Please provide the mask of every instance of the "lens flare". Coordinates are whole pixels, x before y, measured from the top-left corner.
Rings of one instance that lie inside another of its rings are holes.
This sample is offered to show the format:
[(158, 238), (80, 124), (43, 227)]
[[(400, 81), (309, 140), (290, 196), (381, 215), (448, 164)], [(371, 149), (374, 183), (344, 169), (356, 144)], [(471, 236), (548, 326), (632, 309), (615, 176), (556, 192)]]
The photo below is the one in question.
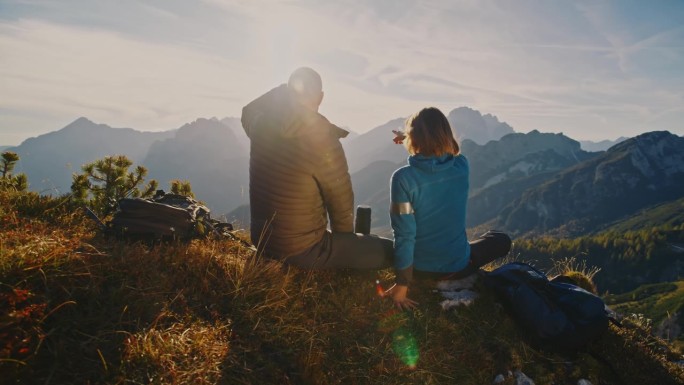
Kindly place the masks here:
[(376, 294), (377, 292), (378, 296), (383, 297), (385, 293), (384, 289), (380, 283), (380, 281), (378, 280), (376, 280)]
[[(406, 313), (393, 308), (380, 317), (378, 324), (378, 331), (386, 333), (392, 332), (392, 347), (393, 351), (400, 361), (406, 365), (411, 369), (415, 369), (419, 358), (419, 353), (418, 344), (410, 329), (409, 325), (410, 321)], [(379, 280), (376, 280), (376, 291), (378, 296), (385, 297), (385, 291)]]
[(410, 368), (413, 369), (416, 367), (419, 357), (419, 349), (416, 340), (408, 328), (402, 327), (394, 331), (392, 347), (394, 352), (401, 361)]

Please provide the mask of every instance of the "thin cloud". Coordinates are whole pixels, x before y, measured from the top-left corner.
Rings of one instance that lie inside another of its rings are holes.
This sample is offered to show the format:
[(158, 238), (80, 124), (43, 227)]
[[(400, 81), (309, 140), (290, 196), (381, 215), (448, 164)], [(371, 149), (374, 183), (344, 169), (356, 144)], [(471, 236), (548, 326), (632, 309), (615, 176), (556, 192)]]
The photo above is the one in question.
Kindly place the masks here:
[(66, 0), (62, 2), (9, 2), (0, 20), (0, 51), (11, 53), (0, 57), (1, 104), (11, 112), (0, 116), (0, 126), (21, 125), (28, 128), (26, 115), (43, 116), (32, 120), (30, 126), (44, 131), (61, 127), (57, 124), (82, 115), (116, 126), (131, 126), (145, 130), (173, 129), (200, 116), (236, 116), (246, 102), (284, 81), (294, 68), (308, 64), (321, 72), (327, 96), (321, 109), (336, 123), (361, 132), (430, 104), (448, 110), (463, 104), (497, 116), (520, 132), (532, 129), (563, 131), (578, 138), (603, 138), (637, 134), (651, 123), (681, 133), (684, 78), (683, 27), (675, 22), (683, 17), (682, 7), (644, 4), (650, 18), (640, 18), (631, 7), (604, 1), (570, 3), (525, 1), (511, 3), (495, 1), (394, 1), (390, 2), (290, 0), (286, 1), (206, 0), (191, 3), (175, 0), (154, 3)]
[[(12, 26), (12, 33), (0, 33), (0, 51), (16, 53), (4, 59), (6, 66), (2, 73), (6, 90), (0, 98), (0, 103), (11, 108), (25, 108), (36, 101), (35, 109), (50, 109), (74, 116), (87, 115), (104, 122), (118, 123), (126, 117), (143, 122), (148, 129), (167, 129), (179, 126), (179, 118), (190, 120), (208, 113), (219, 114), (225, 110), (237, 110), (240, 104), (227, 105), (202, 97), (208, 92), (241, 101), (246, 99), (240, 91), (260, 82), (250, 82), (249, 71), (219, 57), (214, 57), (175, 46), (168, 46), (132, 41), (115, 33), (55, 25), (41, 22), (23, 21)], [(169, 106), (177, 113), (159, 122), (157, 113), (147, 113), (154, 106)], [(253, 79), (260, 74), (257, 66), (251, 73)]]

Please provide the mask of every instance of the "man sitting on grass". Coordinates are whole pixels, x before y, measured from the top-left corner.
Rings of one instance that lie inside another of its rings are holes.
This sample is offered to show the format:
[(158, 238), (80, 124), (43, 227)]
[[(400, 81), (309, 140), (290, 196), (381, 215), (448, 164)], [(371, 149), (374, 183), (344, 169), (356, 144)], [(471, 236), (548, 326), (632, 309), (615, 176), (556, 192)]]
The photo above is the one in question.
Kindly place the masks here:
[(242, 113), (242, 125), (250, 140), (250, 190), (251, 236), (259, 251), (268, 256), (302, 268), (317, 269), (339, 268), (378, 269), (391, 266), (392, 240), (369, 235), (355, 234), (353, 230), (353, 193), (346, 159), (340, 140), (349, 133), (329, 122), (318, 110), (324, 95), (320, 75), (311, 68), (303, 67), (292, 72), (288, 82), (269, 91), (244, 107)]

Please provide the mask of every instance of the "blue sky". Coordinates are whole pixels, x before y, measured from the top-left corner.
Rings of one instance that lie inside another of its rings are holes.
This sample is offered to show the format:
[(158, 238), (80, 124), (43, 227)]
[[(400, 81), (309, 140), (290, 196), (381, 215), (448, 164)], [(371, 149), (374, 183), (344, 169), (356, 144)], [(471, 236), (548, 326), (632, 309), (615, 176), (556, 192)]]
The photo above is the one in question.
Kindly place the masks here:
[(240, 0), (59, 0), (0, 1), (0, 145), (15, 145), (27, 138), (61, 128), (80, 116), (116, 127), (130, 127), (145, 131), (171, 130), (199, 117), (239, 116), (242, 107), (256, 96), (285, 81), (292, 70), (305, 64), (320, 71), (326, 94), (321, 110), (332, 121), (360, 133), (398, 117), (407, 116), (428, 104), (447, 111), (463, 105), (495, 115), (519, 131), (561, 132), (576, 139), (610, 139), (663, 129), (684, 136), (684, 1), (600, 1), (516, 1), (302, 0), (280, 1)]

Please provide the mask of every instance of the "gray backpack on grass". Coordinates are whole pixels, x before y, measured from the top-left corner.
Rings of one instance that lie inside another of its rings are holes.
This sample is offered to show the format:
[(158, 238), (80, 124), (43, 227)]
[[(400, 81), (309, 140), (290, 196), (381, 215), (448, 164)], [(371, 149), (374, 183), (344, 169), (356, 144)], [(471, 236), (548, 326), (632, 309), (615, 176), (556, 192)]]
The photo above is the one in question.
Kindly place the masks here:
[(162, 190), (158, 190), (154, 197), (149, 199), (135, 198), (125, 198), (118, 201), (118, 208), (107, 225), (106, 233), (115, 235), (117, 237), (135, 240), (186, 240), (214, 235), (232, 236), (233, 226), (229, 223), (211, 219), (209, 207), (189, 197), (167, 193)]

